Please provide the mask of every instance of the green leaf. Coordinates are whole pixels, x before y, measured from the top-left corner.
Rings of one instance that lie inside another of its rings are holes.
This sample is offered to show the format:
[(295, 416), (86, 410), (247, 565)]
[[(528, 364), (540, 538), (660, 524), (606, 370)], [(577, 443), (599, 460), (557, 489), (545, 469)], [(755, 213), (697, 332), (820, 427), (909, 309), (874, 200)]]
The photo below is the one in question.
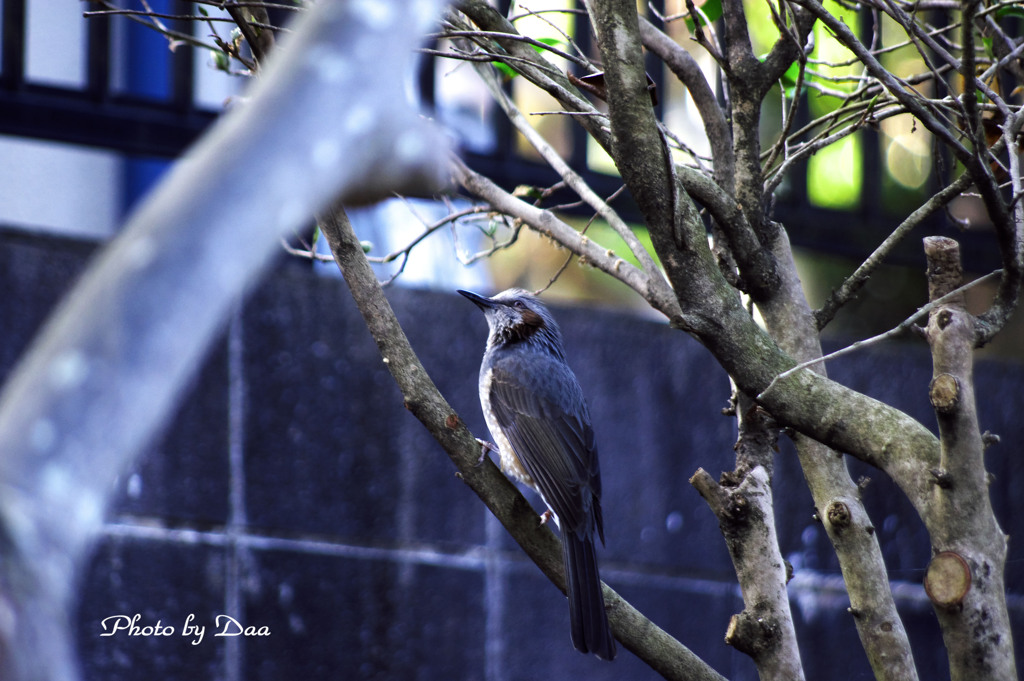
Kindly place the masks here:
[(211, 50), (211, 59), (212, 57), (216, 69), (226, 72), (230, 72), (230, 59), (228, 55), (221, 51)]
[(698, 8), (703, 12), (703, 16), (699, 14), (687, 17), (685, 23), (692, 34), (696, 29), (696, 22), (698, 19), (703, 27), (704, 24), (704, 16), (708, 21), (713, 22), (720, 18), (723, 12), (721, 2), (721, 0), (707, 0)]
[[(566, 42), (562, 40), (554, 38), (541, 38), (537, 41), (552, 47), (556, 47), (560, 49), (563, 49), (568, 46)], [(535, 45), (530, 45), (539, 53), (543, 52), (541, 47)]]
[(982, 42), (986, 55), (991, 59), (995, 59), (994, 51), (993, 46), (994, 45), (992, 37), (983, 37)]
[(366, 240), (360, 241), (360, 245), (365, 255), (371, 252), (374, 246), (373, 242)]
[(869, 102), (866, 110), (864, 116), (866, 118), (870, 118), (874, 111), (875, 106), (878, 100), (879, 100), (880, 94), (873, 97)]
[(1015, 17), (1019, 19), (1024, 19), (1024, 6), (1017, 4), (1007, 4), (999, 7), (995, 12), (996, 17), (1000, 19), (1007, 17)]
[(536, 199), (541, 198), (543, 194), (542, 190), (536, 187), (528, 185), (519, 185), (513, 190), (512, 195), (518, 198), (525, 199)]
[(498, 72), (502, 74), (504, 80), (508, 81), (519, 75), (513, 68), (504, 63), (496, 61), (491, 61), (492, 64)]
[[(517, 71), (505, 63), (498, 61), (491, 61), (492, 65), (501, 73), (504, 80), (507, 81), (512, 79), (519, 75)], [(537, 41), (552, 47), (565, 48), (569, 46), (562, 40), (554, 38), (541, 38)], [(529, 45), (539, 54), (545, 51), (542, 47), (532, 44)]]
[(197, 9), (200, 14), (204, 17), (208, 17), (209, 16), (207, 10), (201, 5), (197, 5)]
[(780, 80), (784, 95), (787, 98), (792, 99), (802, 93), (806, 89), (806, 85), (801, 87), (801, 92), (798, 94), (796, 88), (800, 73), (800, 62), (794, 61), (781, 76)]

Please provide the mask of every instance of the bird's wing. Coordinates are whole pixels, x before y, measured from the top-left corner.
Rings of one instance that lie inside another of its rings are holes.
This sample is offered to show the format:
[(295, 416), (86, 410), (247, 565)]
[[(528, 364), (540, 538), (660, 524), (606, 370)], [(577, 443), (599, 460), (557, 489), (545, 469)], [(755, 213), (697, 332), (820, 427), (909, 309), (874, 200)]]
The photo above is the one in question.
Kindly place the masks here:
[(512, 372), (497, 365), (492, 369), (489, 389), (490, 407), (498, 423), (524, 469), (534, 481), (539, 491), (558, 518), (562, 530), (587, 533), (597, 529), (603, 541), (603, 531), (599, 506), (600, 484), (595, 439), (581, 390), (570, 370), (560, 363), (550, 362), (525, 374), (521, 371)]

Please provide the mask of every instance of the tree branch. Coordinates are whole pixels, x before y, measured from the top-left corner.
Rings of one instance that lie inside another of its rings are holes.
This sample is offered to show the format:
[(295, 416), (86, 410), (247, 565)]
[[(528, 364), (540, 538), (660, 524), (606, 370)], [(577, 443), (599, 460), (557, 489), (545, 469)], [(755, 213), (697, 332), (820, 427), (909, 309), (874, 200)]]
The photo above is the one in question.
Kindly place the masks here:
[(809, 0), (793, 0), (795, 4), (802, 6), (824, 24), (864, 65), (870, 74), (882, 84), (891, 95), (907, 108), (923, 125), (952, 150), (957, 159), (965, 163), (970, 160), (971, 154), (956, 137), (945, 124), (939, 121), (926, 106), (926, 102), (912, 89), (906, 87), (880, 63), (876, 57), (861, 43), (847, 25), (829, 12), (819, 3)]
[[(705, 298), (726, 295), (735, 298), (735, 293), (724, 280), (710, 252), (704, 227), (696, 208), (678, 181), (674, 164), (653, 112), (647, 92), (647, 80), (640, 44), (636, 5), (623, 0), (614, 1), (591, 3), (587, 6), (602, 50), (611, 122), (611, 139), (610, 152), (627, 186), (643, 214), (659, 257), (670, 279), (683, 314), (674, 321), (699, 335), (700, 329), (721, 323), (702, 309)], [(702, 288), (707, 296), (693, 295)], [(706, 289), (719, 286), (723, 287), (713, 292)]]
[(702, 118), (714, 161), (714, 179), (729, 194), (733, 194), (734, 164), (731, 133), (724, 114), (700, 67), (690, 54), (667, 35), (641, 16), (639, 24), (641, 38), (645, 47), (659, 56), (690, 93)]
[[(647, 218), (653, 241), (686, 316), (672, 323), (698, 337), (746, 394), (760, 394), (759, 400), (778, 421), (840, 451), (847, 451), (888, 471), (912, 498), (921, 499), (921, 492), (931, 489), (925, 465), (938, 460), (937, 440), (926, 428), (901, 412), (806, 370), (797, 373), (766, 391), (776, 367), (780, 373), (794, 364), (747, 314), (713, 262), (699, 228), (694, 225), (677, 193), (656, 192), (673, 178), (655, 162), (666, 156), (654, 146), (641, 102), (639, 54), (628, 53), (636, 12), (629, 2), (591, 3), (590, 8), (604, 53), (613, 136), (613, 157)], [(873, 630), (861, 639), (871, 646), (869, 654), (875, 665), (893, 653), (901, 669), (913, 666), (905, 633), (892, 604), (891, 594), (877, 589), (879, 572), (870, 571), (883, 565), (876, 543), (868, 561), (848, 562), (867, 578), (861, 582), (864, 603), (874, 608), (864, 627), (887, 624), (880, 635)], [(860, 545), (847, 542), (838, 544), (852, 550)]]
[[(983, 200), (999, 241), (1003, 264), (1003, 278), (990, 314), (975, 321), (976, 345), (983, 345), (996, 334), (1007, 317), (999, 313), (1009, 307), (1015, 307), (1024, 277), (1024, 226), (1014, 221), (1002, 196), (988, 160), (988, 146), (983, 129), (976, 94), (979, 87), (988, 90), (987, 95), (995, 101), (1002, 102), (984, 83), (977, 83), (974, 26), (979, 0), (968, 0), (963, 3), (961, 34), (963, 53), (960, 69), (964, 84), (963, 103), (965, 114), (965, 125), (972, 143), (973, 155), (962, 161), (974, 178), (976, 187)], [(1004, 104), (1002, 113), (1007, 118), (1011, 118)]]
[[(767, 247), (773, 241), (775, 224), (765, 219), (763, 201), (764, 182), (760, 161), (760, 116), (762, 99), (774, 81), (753, 54), (742, 3), (737, 0), (724, 0), (722, 9), (731, 18), (724, 23), (727, 63), (723, 68), (729, 76), (730, 90), (730, 115), (732, 127), (734, 178), (731, 186), (737, 205), (745, 217), (751, 233), (746, 235), (734, 222), (719, 223), (727, 239), (741, 275), (741, 287), (756, 301), (771, 296), (777, 285), (778, 272)], [(785, 51), (792, 51), (786, 35), (779, 38), (789, 46)]]
[[(640, 34), (645, 46), (662, 58), (673, 72), (686, 86), (694, 98), (705, 125), (714, 161), (714, 184), (700, 180), (701, 174), (689, 168), (677, 168), (676, 173), (688, 192), (707, 205), (713, 216), (712, 232), (715, 237), (715, 254), (725, 275), (740, 289), (753, 291), (755, 295), (762, 295), (773, 286), (773, 263), (767, 258), (748, 222), (747, 217), (732, 199), (735, 189), (736, 166), (732, 135), (724, 115), (701, 70), (690, 55), (670, 38), (640, 16)], [(739, 272), (739, 279), (735, 279), (734, 268)]]
[(269, 16), (266, 8), (258, 6), (241, 6), (234, 2), (227, 2), (224, 7), (239, 28), (250, 47), (257, 64), (261, 66), (274, 46), (274, 33), (267, 28), (270, 24)]
[(928, 217), (957, 197), (973, 183), (970, 174), (964, 173), (952, 183), (931, 197), (907, 217), (843, 283), (838, 290), (834, 290), (819, 310), (815, 311), (816, 326), (819, 330), (825, 327), (834, 317), (839, 308), (846, 304), (859, 290), (894, 248), (916, 227)]
[[(909, 640), (886, 577), (886, 569), (878, 539), (859, 493), (839, 451), (799, 431), (791, 436), (820, 520), (835, 550), (850, 601), (851, 612), (865, 653), (878, 681), (914, 681), (917, 676)], [(766, 326), (783, 349), (822, 377), (826, 376), (824, 363), (813, 361), (822, 355), (819, 336), (800, 282), (792, 251), (782, 231), (773, 249), (782, 274), (778, 293), (759, 307)]]
[(590, 188), (579, 174), (572, 170), (553, 147), (530, 125), (498, 83), (493, 70), (488, 66), (476, 65), (481, 78), (514, 127), (520, 132), (562, 178), (565, 183), (574, 191), (606, 221), (625, 243), (647, 277), (650, 285), (660, 285), (665, 288), (660, 294), (667, 299), (671, 294), (667, 284), (650, 254), (617, 213)]
[[(989, 310), (975, 320), (977, 336), (976, 343), (979, 347), (985, 344), (1001, 330), (1018, 306), (1024, 281), (1024, 204), (1022, 200), (1022, 184), (1018, 141), (1024, 121), (1024, 112), (1018, 111), (1016, 115), (1010, 117), (1004, 122), (1002, 138), (996, 146), (1005, 143), (1009, 159), (1013, 206), (1003, 225), (996, 224), (1002, 259), (1003, 274), (996, 296)], [(996, 153), (998, 149), (994, 147), (992, 151)]]
[[(993, 278), (1002, 274), (1002, 270), (996, 270), (986, 275), (961, 286), (933, 301), (921, 307), (895, 327), (872, 337), (858, 341), (826, 355), (805, 361), (783, 372), (773, 379), (773, 383), (783, 380), (800, 370), (822, 364), (825, 362), (865, 348), (883, 341), (893, 339), (911, 329), (917, 321), (938, 307), (961, 295), (969, 289), (986, 282)], [(770, 384), (765, 392), (774, 386)]]
[[(444, 140), (412, 111), (397, 105), (413, 46), (438, 8), (432, 2), (416, 4), (413, 12), (398, 2), (375, 3), (371, 22), (365, 4), (325, 2), (299, 20), (290, 48), (268, 62), (265, 76), (254, 84), (251, 102), (228, 113), (176, 167), (128, 222), (123, 232), (98, 255), (28, 349), (0, 395), (0, 591), (5, 626), (0, 626), (0, 676), (7, 681), (69, 681), (78, 677), (66, 624), (76, 569), (102, 522), (114, 480), (165, 423), (178, 397), (241, 294), (277, 252), (280, 235), (297, 229), (338, 192), (351, 201), (374, 199), (401, 188), (435, 191), (441, 187)], [(237, 170), (254, 167), (266, 169), (254, 178)]]
[[(553, 97), (569, 112), (584, 113), (599, 113), (595, 107), (588, 101), (560, 70), (556, 69), (541, 55), (521, 40), (496, 37), (493, 42), (507, 53), (519, 60), (509, 65)], [(451, 5), (467, 17), (482, 30), (498, 34), (519, 34), (515, 27), (485, 0), (455, 0)], [(585, 130), (603, 145), (607, 145), (609, 139), (608, 132), (602, 128), (600, 117), (588, 116), (573, 116)]]
[[(793, 25), (786, 30), (784, 26), (780, 25), (780, 36), (765, 58), (763, 65), (765, 94), (772, 85), (779, 80), (793, 62), (803, 57), (803, 53), (808, 42), (808, 37), (815, 21), (812, 14), (801, 8), (791, 6), (794, 19)], [(776, 17), (777, 24), (782, 24), (782, 17)]]
[(744, 611), (731, 619), (725, 642), (753, 658), (762, 681), (799, 681), (804, 675), (786, 587), (791, 575), (781, 553), (775, 528), (772, 489), (772, 462), (778, 434), (766, 413), (758, 409), (749, 398), (741, 394), (736, 402), (740, 435), (736, 445), (736, 468), (722, 475), (721, 484), (700, 468), (689, 481), (705, 498), (718, 520), (743, 593)]
[(928, 263), (929, 296), (934, 303), (945, 301), (931, 312), (926, 332), (933, 359), (933, 379), (928, 393), (937, 417), (941, 446), (940, 466), (935, 473), (937, 484), (929, 496), (934, 506), (934, 520), (929, 525), (933, 550), (959, 556), (966, 583), (952, 598), (941, 597), (934, 588), (929, 590), (943, 634), (953, 679), (985, 678), (998, 679), (1017, 678), (1010, 624), (1005, 599), (1004, 571), (1007, 539), (997, 524), (990, 502), (983, 443), (974, 399), (973, 360), (975, 333), (974, 321), (965, 308), (963, 294), (958, 292), (963, 280), (957, 241), (941, 237), (925, 238), (925, 251)]
[(743, 81), (750, 81), (760, 70), (761, 65), (754, 55), (746, 19), (746, 13), (741, 0), (722, 0), (722, 13), (729, 17), (729, 21), (723, 22), (725, 69), (730, 75), (730, 82)]
[(634, 289), (657, 310), (671, 318), (680, 314), (680, 308), (671, 290), (635, 266), (616, 256), (612, 250), (604, 248), (559, 219), (550, 211), (536, 207), (506, 192), (487, 178), (474, 172), (460, 160), (453, 158), (453, 173), (456, 180), (472, 194), (492, 205), (496, 210), (521, 220), (535, 231), (549, 237), (578, 256), (581, 260), (609, 274)]

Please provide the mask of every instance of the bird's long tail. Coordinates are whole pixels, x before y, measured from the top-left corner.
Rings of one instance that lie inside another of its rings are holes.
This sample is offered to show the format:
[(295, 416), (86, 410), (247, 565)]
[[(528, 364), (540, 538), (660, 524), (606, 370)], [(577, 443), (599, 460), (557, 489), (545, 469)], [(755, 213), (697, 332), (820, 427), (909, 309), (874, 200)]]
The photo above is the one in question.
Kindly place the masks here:
[(593, 537), (580, 535), (570, 531), (563, 534), (563, 549), (567, 580), (567, 591), (570, 613), (572, 643), (577, 650), (584, 653), (592, 653), (605, 660), (615, 659), (616, 646), (607, 620)]

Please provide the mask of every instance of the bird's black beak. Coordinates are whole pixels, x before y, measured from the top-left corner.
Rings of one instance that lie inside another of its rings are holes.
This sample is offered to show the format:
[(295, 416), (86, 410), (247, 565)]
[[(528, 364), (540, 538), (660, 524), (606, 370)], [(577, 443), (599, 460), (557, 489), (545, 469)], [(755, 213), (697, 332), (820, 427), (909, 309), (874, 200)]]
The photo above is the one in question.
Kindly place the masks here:
[(490, 309), (496, 307), (496, 303), (490, 299), (472, 292), (464, 290), (458, 290), (456, 291), (471, 301), (482, 310)]

